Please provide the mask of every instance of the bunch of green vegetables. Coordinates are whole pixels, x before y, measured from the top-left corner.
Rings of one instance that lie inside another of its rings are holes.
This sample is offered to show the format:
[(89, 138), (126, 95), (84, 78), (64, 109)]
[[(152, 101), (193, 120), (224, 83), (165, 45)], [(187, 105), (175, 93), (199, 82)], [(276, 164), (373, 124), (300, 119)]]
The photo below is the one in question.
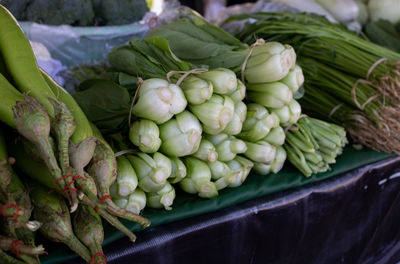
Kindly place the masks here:
[[(197, 65), (206, 64), (216, 67), (225, 65), (240, 75), (242, 71), (243, 62), (253, 45), (261, 38), (270, 43), (280, 42), (288, 44), (294, 47), (298, 55), (298, 63), (304, 72), (305, 78), (305, 95), (300, 102), (305, 113), (327, 120), (332, 120), (345, 127), (355, 142), (360, 143), (376, 150), (390, 153), (399, 152), (400, 143), (398, 139), (398, 101), (399, 97), (396, 88), (399, 84), (398, 60), (400, 55), (392, 51), (385, 49), (357, 36), (354, 32), (349, 31), (342, 26), (331, 23), (324, 18), (310, 14), (272, 13), (265, 13), (241, 15), (234, 16), (227, 21), (253, 19), (251, 24), (247, 25), (237, 36), (252, 46), (241, 43), (235, 38), (190, 12), (182, 10), (181, 14), (182, 18), (167, 25), (154, 29), (149, 33), (149, 37), (161, 36), (167, 39), (173, 52), (180, 58), (188, 61)], [(262, 56), (257, 56), (255, 60), (259, 63), (263, 62)], [(254, 71), (247, 65), (244, 71), (246, 77), (246, 71)], [(213, 50), (210, 56), (209, 50)]]
[[(0, 105), (1, 136), (0, 143), (0, 201), (1, 205), (0, 216), (4, 224), (1, 229), (1, 249), (9, 251), (27, 263), (39, 263), (38, 255), (44, 252), (42, 247), (35, 247), (33, 231), (37, 230), (51, 240), (64, 243), (87, 261), (91, 260), (95, 262), (106, 257), (101, 253), (101, 244), (103, 240), (103, 232), (100, 216), (127, 235), (131, 240), (135, 241), (135, 235), (122, 224), (117, 217), (137, 222), (144, 227), (149, 226), (149, 221), (138, 214), (122, 209), (113, 203), (110, 194), (110, 187), (116, 179), (117, 167), (114, 152), (94, 125), (93, 127), (73, 97), (69, 94), (38, 67), (30, 44), (15, 19), (7, 9), (0, 5), (0, 92), (2, 99)], [(2, 251), (3, 257), (13, 258), (7, 254)], [(70, 213), (74, 220), (71, 225)], [(69, 210), (65, 202), (69, 203)]]
[(399, 63), (400, 54), (377, 45), (340, 26), (331, 23), (321, 17), (303, 14), (279, 13), (261, 13), (252, 15), (235, 17), (231, 19), (240, 19), (254, 18), (256, 22), (248, 25), (238, 34), (239, 38), (251, 44), (255, 36), (262, 37), (269, 41), (280, 41), (288, 43), (294, 47), (299, 55), (299, 62), (305, 73), (305, 95), (300, 102), (305, 112), (326, 120), (332, 119), (345, 127), (355, 141), (376, 150), (391, 153), (399, 153), (400, 149), (398, 116), (400, 110), (398, 89), (400, 85)]

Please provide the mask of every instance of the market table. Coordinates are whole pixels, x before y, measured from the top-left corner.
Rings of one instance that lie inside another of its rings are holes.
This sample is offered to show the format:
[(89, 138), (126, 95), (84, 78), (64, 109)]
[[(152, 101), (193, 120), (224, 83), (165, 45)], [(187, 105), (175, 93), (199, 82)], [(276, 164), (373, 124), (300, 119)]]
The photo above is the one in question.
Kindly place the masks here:
[[(258, 175), (251, 175), (242, 187), (242, 191), (231, 189), (236, 196), (228, 199), (229, 193), (223, 193), (215, 200), (200, 200), (203, 204), (195, 204), (188, 198), (177, 200), (176, 208), (170, 212), (151, 211), (146, 213), (153, 223), (153, 227), (137, 233), (138, 238), (135, 244), (131, 243), (118, 232), (106, 226), (106, 238), (104, 249), (110, 263), (349, 263), (394, 263), (400, 261), (400, 230), (398, 226), (400, 219), (400, 158), (367, 150), (358, 151), (350, 148), (338, 160), (331, 172), (314, 176), (308, 179), (297, 176), (297, 184), (291, 179), (294, 168), (286, 168), (277, 175), (264, 176), (259, 182)], [(84, 263), (68, 254), (57, 244), (57, 249), (44, 259), (42, 263)], [(280, 180), (279, 192), (273, 181)], [(248, 192), (251, 188), (254, 198), (249, 198)], [(265, 185), (266, 177), (270, 184)]]

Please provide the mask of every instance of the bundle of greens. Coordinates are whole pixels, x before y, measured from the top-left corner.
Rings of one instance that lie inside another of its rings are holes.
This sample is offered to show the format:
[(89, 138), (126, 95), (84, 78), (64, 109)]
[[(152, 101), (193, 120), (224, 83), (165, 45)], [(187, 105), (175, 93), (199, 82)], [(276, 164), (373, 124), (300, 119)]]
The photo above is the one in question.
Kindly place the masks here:
[[(256, 22), (248, 25), (238, 34), (239, 38), (250, 43), (254, 40), (254, 36), (262, 37), (269, 41), (280, 41), (292, 45), (299, 55), (299, 62), (305, 73), (305, 96), (300, 100), (305, 113), (313, 114), (317, 112), (318, 116), (328, 121), (331, 117), (346, 128), (355, 141), (376, 150), (391, 153), (399, 153), (400, 149), (398, 117), (400, 97), (397, 90), (400, 84), (399, 64), (400, 54), (376, 45), (337, 25), (330, 23), (321, 17), (302, 14), (278, 13), (260, 13), (247, 16), (239, 16), (231, 19), (241, 19), (254, 18)], [(320, 104), (322, 100), (338, 103)], [(338, 110), (342, 110), (340, 116)]]
[(308, 117), (302, 117), (294, 126), (289, 129), (286, 135), (286, 141), (283, 147), (286, 149), (289, 161), (307, 177), (309, 177), (313, 174), (324, 172), (330, 169), (330, 164), (336, 163), (336, 157), (342, 153), (344, 147), (347, 143), (346, 133), (343, 127), (316, 119)]
[[(161, 36), (167, 39), (173, 52), (180, 58), (199, 65), (208, 64), (217, 67), (224, 65), (241, 75), (252, 85), (252, 77), (255, 73), (269, 83), (268, 76), (262, 69), (259, 73), (253, 68), (252, 57), (256, 66), (265, 65), (270, 55), (257, 53), (257, 48), (265, 46), (259, 44), (261, 38), (270, 43), (280, 42), (294, 47), (299, 57), (297, 62), (305, 74), (305, 96), (300, 102), (304, 112), (310, 114), (319, 111), (317, 117), (329, 120), (333, 116), (333, 120), (344, 126), (355, 141), (376, 150), (391, 153), (399, 151), (397, 111), (398, 99), (397, 87), (399, 82), (398, 65), (399, 54), (375, 45), (340, 26), (329, 22), (325, 18), (307, 14), (277, 13), (265, 13), (234, 16), (227, 21), (253, 19), (255, 22), (246, 26), (237, 36), (251, 46), (240, 43), (237, 39), (184, 9), (180, 20), (152, 30), (147, 37)], [(247, 63), (242, 65), (250, 51), (252, 51)], [(282, 69), (282, 65), (275, 64), (275, 69)], [(322, 69), (315, 61), (326, 66)], [(324, 100), (329, 102), (326, 104), (319, 104)], [(281, 54), (280, 62), (285, 61)], [(277, 59), (277, 55), (270, 58)], [(332, 106), (332, 101), (337, 103)]]
[[(35, 248), (32, 230), (38, 229), (53, 240), (65, 243), (85, 259), (97, 258), (101, 247), (102, 231), (100, 216), (123, 232), (134, 242), (135, 235), (123, 225), (117, 217), (137, 222), (144, 227), (149, 225), (148, 219), (119, 207), (112, 202), (109, 188), (115, 180), (117, 168), (114, 152), (95, 127), (91, 125), (86, 116), (71, 95), (56, 83), (43, 71), (38, 67), (30, 44), (13, 16), (0, 4), (0, 92), (3, 99), (0, 104), (0, 121), (9, 127), (1, 127), (1, 132), (7, 135), (7, 147), (0, 138), (0, 193), (1, 213), (5, 219), (4, 232), (8, 235), (2, 242), (4, 251), (12, 238), (19, 243), (11, 245), (11, 252), (17, 247), (21, 248), (18, 238), (26, 243), (27, 250), (16, 255), (28, 263), (38, 263), (38, 258), (30, 256), (29, 249)], [(83, 246), (72, 241), (74, 233), (69, 222), (69, 215), (77, 210), (77, 219), (87, 214), (88, 229), (76, 228), (76, 236), (82, 240)], [(38, 189), (49, 188), (59, 196), (46, 200), (47, 191), (35, 192), (28, 188), (36, 184), (40, 185)], [(59, 233), (54, 231), (58, 223), (64, 223)], [(96, 233), (91, 239), (85, 230)], [(64, 204), (67, 200), (70, 206), (70, 213)], [(42, 254), (44, 250), (38, 250), (34, 255)], [(34, 207), (34, 212), (31, 218), (32, 207)], [(24, 178), (20, 182), (17, 177)], [(40, 224), (33, 219), (40, 220)], [(21, 182), (29, 184), (24, 186)], [(13, 169), (9, 166), (14, 164)], [(86, 246), (90, 248), (90, 253)]]

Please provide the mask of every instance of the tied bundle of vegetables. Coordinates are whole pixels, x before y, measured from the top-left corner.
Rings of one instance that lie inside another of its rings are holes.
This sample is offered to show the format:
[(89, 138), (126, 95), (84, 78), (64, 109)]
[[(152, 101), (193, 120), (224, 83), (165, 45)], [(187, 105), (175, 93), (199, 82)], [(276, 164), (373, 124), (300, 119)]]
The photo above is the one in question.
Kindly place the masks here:
[[(32, 49), (27, 39), (16, 21), (6, 9), (0, 5), (0, 77), (1, 95), (5, 98), (0, 105), (0, 121), (11, 127), (9, 135), (16, 142), (10, 142), (9, 152), (17, 157), (16, 166), (28, 176), (62, 195), (69, 201), (72, 213), (78, 208), (78, 204), (89, 206), (96, 209), (99, 215), (126, 234), (134, 242), (135, 237), (115, 216), (138, 222), (144, 227), (149, 225), (149, 221), (141, 216), (118, 207), (112, 202), (109, 189), (115, 178), (117, 168), (114, 153), (108, 144), (90, 123), (72, 96), (50, 78), (45, 72), (38, 68)], [(19, 201), (24, 191), (16, 185), (16, 181), (12, 180), (5, 190), (16, 195), (9, 201), (27, 208), (22, 213), (21, 218), (29, 218), (31, 208)], [(21, 221), (16, 225), (15, 234), (22, 233), (26, 227), (34, 230), (34, 222)], [(13, 212), (7, 210), (7, 215)]]
[(330, 164), (336, 163), (336, 157), (342, 153), (343, 148), (347, 143), (346, 132), (342, 127), (320, 120), (308, 117), (303, 117), (293, 126), (288, 131), (286, 135), (287, 140), (284, 145), (288, 156), (288, 160), (307, 177), (309, 177), (313, 174), (324, 172), (330, 169)]
[(400, 97), (397, 91), (400, 85), (399, 64), (400, 54), (376, 45), (370, 42), (338, 25), (332, 24), (321, 17), (302, 14), (280, 13), (257, 13), (259, 14), (236, 16), (231, 20), (253, 18), (256, 22), (248, 25), (238, 34), (239, 38), (250, 43), (254, 41), (253, 36), (261, 37), (269, 41), (281, 41), (292, 45), (297, 51), (299, 55), (298, 62), (305, 74), (305, 94), (300, 102), (306, 113), (327, 120), (333, 120), (346, 128), (353, 140), (376, 150), (391, 153), (399, 153), (400, 149), (398, 117)]

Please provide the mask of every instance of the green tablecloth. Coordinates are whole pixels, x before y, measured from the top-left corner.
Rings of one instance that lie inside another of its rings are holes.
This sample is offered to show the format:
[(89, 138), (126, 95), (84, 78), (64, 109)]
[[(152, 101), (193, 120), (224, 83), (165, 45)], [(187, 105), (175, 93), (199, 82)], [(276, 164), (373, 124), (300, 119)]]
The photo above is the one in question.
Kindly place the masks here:
[[(217, 198), (209, 200), (199, 198), (193, 195), (189, 195), (178, 191), (176, 199), (173, 206), (173, 210), (169, 211), (150, 209), (145, 209), (143, 215), (151, 220), (152, 226), (155, 226), (218, 210), (242, 202), (255, 198), (281, 191), (302, 186), (314, 182), (320, 181), (349, 171), (363, 166), (389, 158), (391, 155), (384, 153), (379, 153), (368, 149), (356, 150), (348, 146), (342, 155), (338, 157), (337, 161), (328, 172), (315, 175), (309, 178), (305, 177), (287, 162), (284, 169), (277, 174), (271, 174), (266, 176), (256, 175), (250, 175), (242, 186), (235, 188), (222, 190)], [(69, 260), (77, 256), (65, 247), (57, 244), (57, 248), (50, 251), (49, 255), (41, 258), (43, 264), (58, 263)], [(123, 234), (109, 225), (105, 223), (105, 236), (104, 245), (109, 244), (124, 236)], [(140, 231), (140, 226), (134, 223), (126, 221), (121, 221), (127, 226), (135, 232)]]

